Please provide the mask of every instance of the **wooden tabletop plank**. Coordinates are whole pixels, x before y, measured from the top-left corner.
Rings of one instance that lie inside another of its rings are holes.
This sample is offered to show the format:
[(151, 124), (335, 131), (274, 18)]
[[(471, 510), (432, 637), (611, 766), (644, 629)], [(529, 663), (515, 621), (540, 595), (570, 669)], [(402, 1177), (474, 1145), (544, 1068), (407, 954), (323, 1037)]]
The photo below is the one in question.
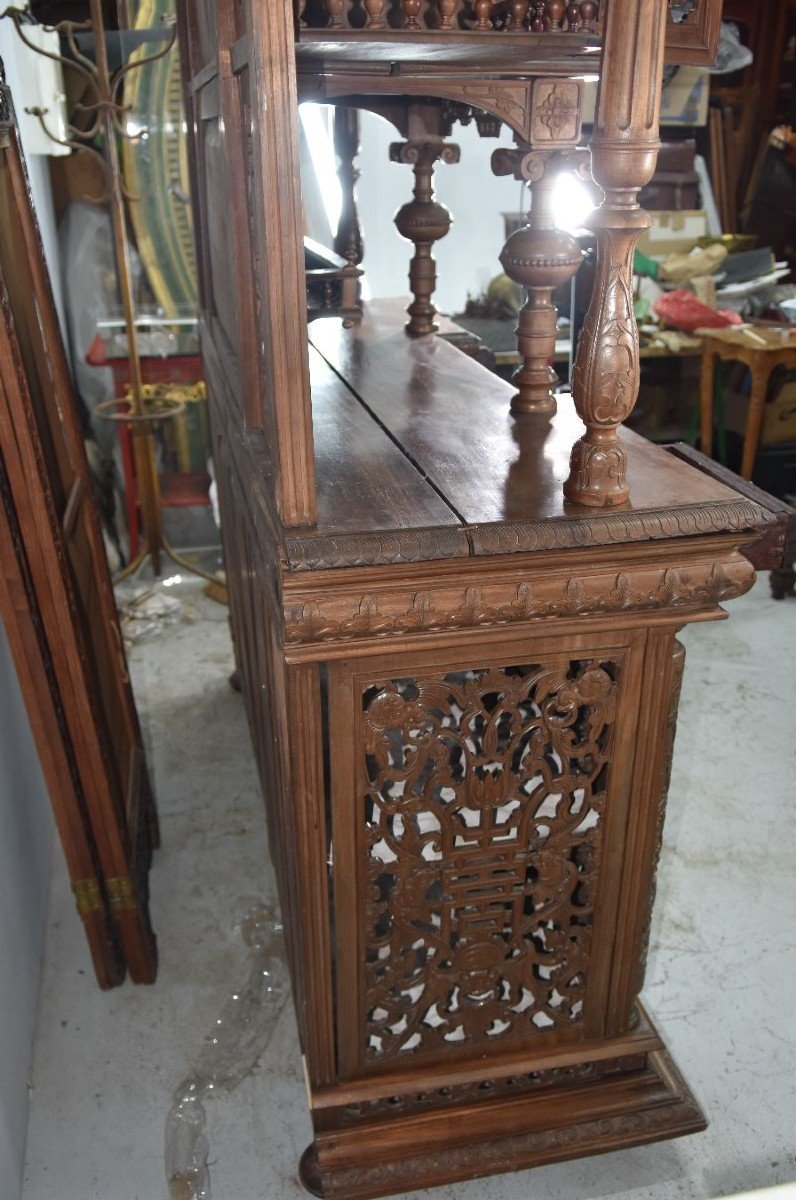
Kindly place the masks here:
[[(509, 412), (512, 387), (438, 337), (409, 339), (403, 331), (404, 315), (401, 301), (372, 301), (361, 325), (345, 330), (337, 319), (313, 323), (310, 332), (311, 341), (341, 378), (345, 379), (367, 407), (468, 526), (496, 523), (574, 520), (603, 514), (566, 503), (563, 494), (571, 448), (584, 429), (569, 398), (560, 398), (558, 416), (551, 422), (534, 414), (515, 418)], [(621, 431), (627, 452), (631, 502), (620, 511), (624, 514), (677, 510), (739, 501), (738, 493), (628, 430)], [(340, 457), (338, 468), (349, 469)]]
[(461, 526), (458, 517), (370, 415), (319, 354), (310, 347), (310, 368), (318, 495), (318, 529), (326, 533), (340, 533), (454, 526)]

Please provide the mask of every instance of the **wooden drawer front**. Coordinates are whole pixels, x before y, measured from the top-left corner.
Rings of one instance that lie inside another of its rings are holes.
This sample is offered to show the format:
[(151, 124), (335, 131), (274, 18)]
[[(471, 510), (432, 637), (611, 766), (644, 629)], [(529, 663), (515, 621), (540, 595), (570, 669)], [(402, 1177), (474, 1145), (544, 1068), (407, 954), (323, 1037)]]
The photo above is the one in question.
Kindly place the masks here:
[(624, 644), (588, 645), (584, 639), (529, 639), (450, 663), (428, 654), (412, 666), (384, 658), (365, 665), (338, 664), (330, 672), (330, 689), (339, 1068), (342, 1074), (398, 1070), (514, 1047), (553, 1046), (599, 1035), (602, 1030), (615, 901), (613, 884), (604, 869), (612, 838), (623, 830), (638, 671), (634, 646), (643, 635), (624, 636)]

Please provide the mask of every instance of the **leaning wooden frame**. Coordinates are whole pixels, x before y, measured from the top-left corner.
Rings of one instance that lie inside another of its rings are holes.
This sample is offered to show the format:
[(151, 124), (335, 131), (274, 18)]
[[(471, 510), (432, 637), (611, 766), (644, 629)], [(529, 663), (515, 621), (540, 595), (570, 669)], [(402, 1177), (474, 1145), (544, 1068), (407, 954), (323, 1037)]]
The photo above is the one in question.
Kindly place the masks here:
[(98, 982), (102, 988), (120, 984), (128, 971), (133, 982), (153, 982), (158, 956), (148, 913), (148, 871), (158, 827), (94, 494), (71, 380), (30, 193), (9, 91), (0, 81), (0, 546), (0, 611), (14, 659)]

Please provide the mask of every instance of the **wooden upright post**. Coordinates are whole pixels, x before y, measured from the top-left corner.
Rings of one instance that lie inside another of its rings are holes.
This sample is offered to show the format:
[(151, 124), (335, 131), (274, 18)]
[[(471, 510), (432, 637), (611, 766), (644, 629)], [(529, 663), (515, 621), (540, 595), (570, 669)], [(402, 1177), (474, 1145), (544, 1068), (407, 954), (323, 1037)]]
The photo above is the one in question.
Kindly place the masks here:
[(400, 208), (394, 218), (400, 235), (414, 244), (415, 252), (410, 264), (409, 278), (413, 299), (407, 310), (410, 318), (405, 331), (411, 336), (420, 336), (436, 332), (438, 327), (435, 322), (436, 312), (432, 299), (436, 286), (436, 266), (432, 251), (434, 243), (446, 235), (451, 227), (452, 217), (447, 208), (435, 199), (433, 178), (436, 162), (440, 159), (447, 163), (459, 162), (459, 146), (437, 139), (393, 144), (390, 149), (391, 161), (405, 163), (413, 167), (415, 182), (412, 200)]
[(555, 351), (558, 312), (553, 300), (553, 291), (576, 275), (583, 256), (577, 240), (570, 234), (556, 228), (553, 194), (556, 178), (563, 171), (581, 169), (586, 152), (570, 151), (500, 150), (493, 154), (492, 167), (496, 174), (512, 173), (529, 184), (531, 192), (531, 209), (527, 223), (508, 238), (500, 257), (501, 264), (509, 278), (523, 286), (527, 299), (519, 315), (517, 333), (520, 364), (511, 378), (518, 390), (512, 401), (511, 410), (514, 414), (537, 413), (552, 415), (557, 411), (553, 391), (559, 379), (551, 364)]
[(592, 176), (605, 192), (604, 201), (589, 222), (597, 237), (597, 268), (591, 304), (580, 337), (573, 377), (573, 399), (587, 432), (573, 447), (569, 475), (564, 487), (567, 498), (578, 504), (601, 507), (620, 505), (629, 499), (625, 455), (617, 429), (633, 410), (639, 391), (639, 342), (633, 307), (633, 255), (639, 235), (650, 225), (650, 217), (638, 206), (638, 192), (653, 177), (659, 148), (659, 117), (668, 0), (611, 0), (606, 17), (601, 75), (592, 145)]

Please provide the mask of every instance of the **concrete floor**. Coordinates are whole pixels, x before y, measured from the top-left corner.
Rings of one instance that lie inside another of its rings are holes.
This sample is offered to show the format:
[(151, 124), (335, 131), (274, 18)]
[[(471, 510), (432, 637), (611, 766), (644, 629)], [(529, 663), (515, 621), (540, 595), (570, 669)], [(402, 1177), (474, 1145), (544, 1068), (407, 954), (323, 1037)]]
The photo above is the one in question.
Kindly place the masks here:
[[(716, 1197), (795, 1180), (793, 872), (791, 868), (796, 802), (794, 746), (796, 601), (771, 602), (765, 576), (750, 595), (731, 605), (731, 622), (687, 629), (688, 658), (645, 998), (711, 1121), (709, 1132), (689, 1139), (416, 1194), (441, 1200), (564, 1200), (621, 1196), (626, 1200)], [(191, 1068), (229, 992), (246, 980), (249, 966), (239, 924), (253, 905), (275, 897), (260, 799), (241, 698), (226, 685), (232, 662), (225, 609), (205, 599), (194, 582), (172, 589), (193, 607), (193, 623), (179, 623), (132, 650), (132, 666), (161, 814), (163, 842), (152, 873), (152, 906), (162, 965), (153, 988), (126, 986), (104, 995), (96, 988), (60, 856), (56, 859), (38, 1023), (24, 1200), (167, 1200), (163, 1155), (164, 1123), (174, 1089)], [(273, 1036), (257, 1067), (229, 1097), (207, 1102), (212, 1200), (284, 1200), (305, 1195), (296, 1179), (296, 1161), (311, 1135), (290, 1003), (276, 1013)]]

